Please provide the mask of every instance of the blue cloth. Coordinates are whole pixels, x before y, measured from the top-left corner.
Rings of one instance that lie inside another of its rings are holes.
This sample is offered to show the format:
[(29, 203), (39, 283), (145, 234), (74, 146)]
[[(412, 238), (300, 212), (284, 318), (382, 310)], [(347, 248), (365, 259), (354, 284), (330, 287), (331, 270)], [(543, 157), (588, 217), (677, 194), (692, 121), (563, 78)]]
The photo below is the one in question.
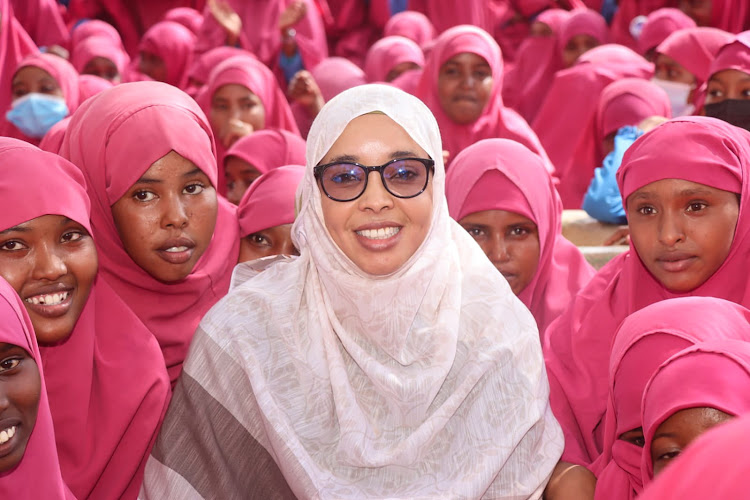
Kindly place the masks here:
[(606, 156), (601, 167), (595, 169), (594, 176), (584, 198), (582, 208), (592, 217), (602, 222), (616, 224), (627, 224), (626, 216), (616, 178), (616, 174), (621, 164), (625, 152), (644, 132), (634, 126), (627, 126), (618, 130), (614, 140), (614, 150)]
[(610, 25), (615, 14), (619, 8), (617, 0), (604, 0), (601, 7), (600, 12), (607, 22)]
[(288, 57), (281, 51), (279, 62), (287, 84), (297, 72), (305, 68), (299, 50), (297, 50), (293, 56)]
[(406, 10), (408, 6), (408, 0), (389, 0), (390, 12), (392, 16), (398, 13)]

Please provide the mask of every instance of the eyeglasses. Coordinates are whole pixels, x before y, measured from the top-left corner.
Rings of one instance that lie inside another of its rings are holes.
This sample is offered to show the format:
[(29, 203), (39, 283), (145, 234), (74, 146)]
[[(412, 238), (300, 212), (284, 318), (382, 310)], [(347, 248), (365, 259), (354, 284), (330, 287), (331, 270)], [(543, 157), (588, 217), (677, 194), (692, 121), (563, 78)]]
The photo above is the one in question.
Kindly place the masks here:
[(360, 197), (366, 190), (370, 172), (379, 172), (385, 189), (394, 196), (400, 198), (412, 198), (418, 196), (426, 189), (429, 178), (429, 171), (434, 169), (434, 163), (433, 159), (415, 158), (403, 158), (392, 160), (385, 164), (378, 166), (366, 166), (355, 163), (335, 162), (314, 167), (314, 175), (319, 181), (325, 195), (332, 200), (342, 202), (352, 201)]

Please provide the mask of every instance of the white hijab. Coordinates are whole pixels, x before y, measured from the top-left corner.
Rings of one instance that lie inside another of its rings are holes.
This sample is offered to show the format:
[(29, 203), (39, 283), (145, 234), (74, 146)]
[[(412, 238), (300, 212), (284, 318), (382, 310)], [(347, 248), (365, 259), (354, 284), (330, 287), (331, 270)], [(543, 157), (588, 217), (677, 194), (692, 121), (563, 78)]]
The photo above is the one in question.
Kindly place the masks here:
[[(291, 232), (301, 257), (278, 261), (253, 279), (242, 280), (243, 267), (238, 267), (234, 289), (202, 320), (201, 329), (245, 368), (250, 405), (236, 394), (218, 395), (199, 364), (188, 361), (184, 369), (219, 399), (273, 456), (295, 494), (301, 498), (539, 498), (563, 447), (563, 437), (548, 405), (548, 384), (535, 321), (473, 240), (449, 217), (444, 192), (445, 175), (438, 124), (426, 106), (417, 98), (387, 85), (364, 85), (345, 91), (327, 104), (313, 123), (307, 143), (307, 170), (297, 193), (298, 216)], [(312, 171), (352, 119), (377, 110), (392, 118), (435, 160), (432, 223), (425, 241), (402, 267), (389, 276), (371, 276), (359, 269), (334, 243), (323, 220), (320, 192)]]

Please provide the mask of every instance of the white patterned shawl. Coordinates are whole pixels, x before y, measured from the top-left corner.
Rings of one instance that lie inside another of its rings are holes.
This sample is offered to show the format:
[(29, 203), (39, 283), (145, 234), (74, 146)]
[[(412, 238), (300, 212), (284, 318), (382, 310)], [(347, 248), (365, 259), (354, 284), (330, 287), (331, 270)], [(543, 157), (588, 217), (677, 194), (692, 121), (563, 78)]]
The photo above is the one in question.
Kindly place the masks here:
[[(213, 307), (200, 324), (162, 430), (147, 467), (142, 498), (477, 498), (538, 499), (563, 449), (563, 436), (548, 404), (548, 385), (535, 321), (469, 235), (449, 217), (444, 195), (445, 176), (438, 124), (420, 100), (386, 85), (365, 85), (348, 90), (328, 103), (312, 126), (307, 146), (307, 170), (298, 192), (298, 216), (292, 234), (301, 255), (294, 259), (279, 259), (251, 280), (236, 279), (231, 293)], [(432, 220), (428, 235), (416, 253), (396, 273), (380, 277), (365, 274), (335, 245), (325, 226), (313, 169), (353, 118), (378, 110), (396, 121), (435, 161)]]

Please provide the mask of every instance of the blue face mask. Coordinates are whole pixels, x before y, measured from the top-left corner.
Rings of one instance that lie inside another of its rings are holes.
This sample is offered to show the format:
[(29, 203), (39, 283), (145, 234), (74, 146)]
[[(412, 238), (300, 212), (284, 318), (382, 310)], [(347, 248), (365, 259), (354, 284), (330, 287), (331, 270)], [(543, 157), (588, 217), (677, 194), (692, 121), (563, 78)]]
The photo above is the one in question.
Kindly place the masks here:
[(13, 101), (12, 109), (6, 113), (6, 118), (22, 132), (30, 137), (41, 138), (48, 132), (50, 128), (69, 114), (67, 106), (63, 98), (39, 93), (31, 93)]

